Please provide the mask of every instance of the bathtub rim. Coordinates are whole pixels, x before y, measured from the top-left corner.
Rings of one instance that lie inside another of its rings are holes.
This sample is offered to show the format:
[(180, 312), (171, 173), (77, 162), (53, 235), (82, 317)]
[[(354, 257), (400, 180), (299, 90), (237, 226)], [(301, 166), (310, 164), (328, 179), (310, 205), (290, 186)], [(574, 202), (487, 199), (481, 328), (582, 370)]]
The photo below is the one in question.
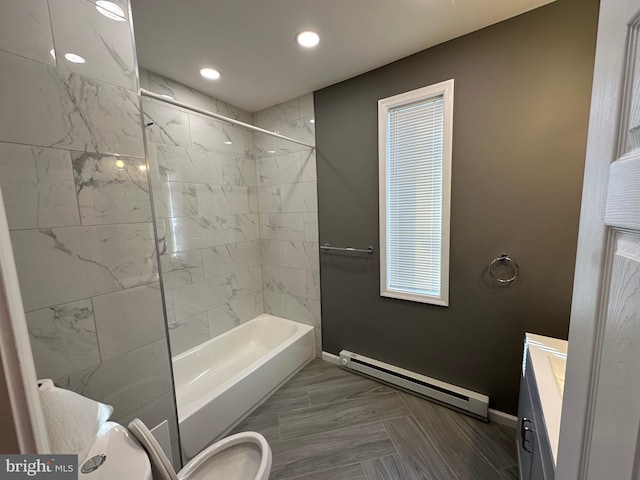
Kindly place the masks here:
[[(215, 401), (220, 394), (245, 378), (256, 372), (268, 359), (272, 358), (297, 341), (310, 331), (314, 331), (315, 327), (271, 314), (264, 313), (223, 333), (171, 358), (174, 370), (174, 385), (176, 392), (176, 410), (179, 423), (187, 420), (208, 404)], [(218, 385), (206, 394), (184, 405), (178, 401), (178, 385), (174, 362), (187, 357), (195, 352), (203, 350), (212, 344), (221, 342), (236, 330), (255, 322), (272, 318), (294, 324), (296, 330), (287, 338), (272, 349), (265, 353)], [(314, 344), (311, 360), (317, 355)], [(260, 402), (265, 400), (268, 396)]]

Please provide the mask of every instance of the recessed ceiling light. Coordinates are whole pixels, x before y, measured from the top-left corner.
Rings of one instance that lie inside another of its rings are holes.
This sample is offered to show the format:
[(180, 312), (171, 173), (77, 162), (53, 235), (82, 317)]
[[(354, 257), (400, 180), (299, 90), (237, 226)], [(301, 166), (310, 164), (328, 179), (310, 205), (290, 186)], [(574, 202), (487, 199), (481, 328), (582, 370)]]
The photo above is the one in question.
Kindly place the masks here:
[(214, 80), (219, 79), (221, 75), (220, 72), (212, 68), (200, 68), (200, 73), (203, 77), (207, 79)]
[(67, 61), (74, 63), (81, 64), (85, 63), (85, 59), (82, 57), (76, 54), (72, 53), (66, 53), (64, 56)]
[(124, 166), (124, 162), (121, 160), (117, 160), (116, 162), (116, 166), (119, 168), (123, 168)]
[(124, 12), (121, 7), (112, 2), (104, 0), (97, 0), (96, 3), (96, 8), (101, 14), (110, 19), (123, 22), (126, 21)]
[(51, 49), (49, 53), (50, 53), (51, 56), (55, 59), (56, 59), (56, 54), (55, 49)]
[(147, 170), (147, 166), (144, 164), (140, 164), (139, 166), (138, 164), (138, 168), (141, 172), (145, 172)]
[(296, 40), (298, 44), (306, 48), (311, 48), (317, 46), (319, 43), (320, 39), (319, 35), (315, 32), (308, 30), (300, 32), (296, 35)]

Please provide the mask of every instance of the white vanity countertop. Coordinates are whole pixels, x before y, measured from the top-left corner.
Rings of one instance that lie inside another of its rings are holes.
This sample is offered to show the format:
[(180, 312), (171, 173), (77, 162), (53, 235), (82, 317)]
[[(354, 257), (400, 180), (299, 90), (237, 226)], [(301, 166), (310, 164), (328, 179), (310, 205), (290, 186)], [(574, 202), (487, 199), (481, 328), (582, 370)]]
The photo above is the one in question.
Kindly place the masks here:
[(531, 366), (534, 372), (539, 395), (546, 429), (553, 456), (554, 464), (557, 463), (557, 456), (562, 404), (562, 395), (549, 357), (553, 357), (566, 361), (568, 342), (564, 340), (527, 333), (525, 344), (525, 360), (528, 349), (531, 360)]

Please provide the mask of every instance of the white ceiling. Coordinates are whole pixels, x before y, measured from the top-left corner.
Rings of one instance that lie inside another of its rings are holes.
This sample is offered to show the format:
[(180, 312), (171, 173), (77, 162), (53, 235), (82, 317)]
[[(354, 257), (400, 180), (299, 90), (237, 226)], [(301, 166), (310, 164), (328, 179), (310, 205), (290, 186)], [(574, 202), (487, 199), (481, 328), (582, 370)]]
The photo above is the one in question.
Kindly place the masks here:
[[(142, 67), (173, 79), (244, 109), (253, 112), (355, 76), (427, 48), (550, 3), (555, 0), (132, 0), (133, 17), (139, 63)], [(313, 29), (321, 35), (321, 44), (313, 50), (302, 49), (294, 41), (295, 34), (304, 29)], [(216, 81), (206, 81), (197, 73), (201, 66), (211, 66), (221, 71), (222, 77)]]

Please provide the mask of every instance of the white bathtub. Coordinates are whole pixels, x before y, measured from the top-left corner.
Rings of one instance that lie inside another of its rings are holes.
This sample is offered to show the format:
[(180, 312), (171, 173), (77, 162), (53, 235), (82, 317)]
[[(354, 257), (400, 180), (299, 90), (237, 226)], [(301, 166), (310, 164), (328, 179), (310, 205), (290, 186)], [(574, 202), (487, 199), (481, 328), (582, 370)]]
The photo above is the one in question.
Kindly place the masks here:
[(182, 448), (187, 458), (192, 458), (206, 446), (226, 433), (277, 390), (280, 386), (315, 356), (314, 331), (313, 327), (263, 313), (262, 315), (173, 358), (175, 387)]

